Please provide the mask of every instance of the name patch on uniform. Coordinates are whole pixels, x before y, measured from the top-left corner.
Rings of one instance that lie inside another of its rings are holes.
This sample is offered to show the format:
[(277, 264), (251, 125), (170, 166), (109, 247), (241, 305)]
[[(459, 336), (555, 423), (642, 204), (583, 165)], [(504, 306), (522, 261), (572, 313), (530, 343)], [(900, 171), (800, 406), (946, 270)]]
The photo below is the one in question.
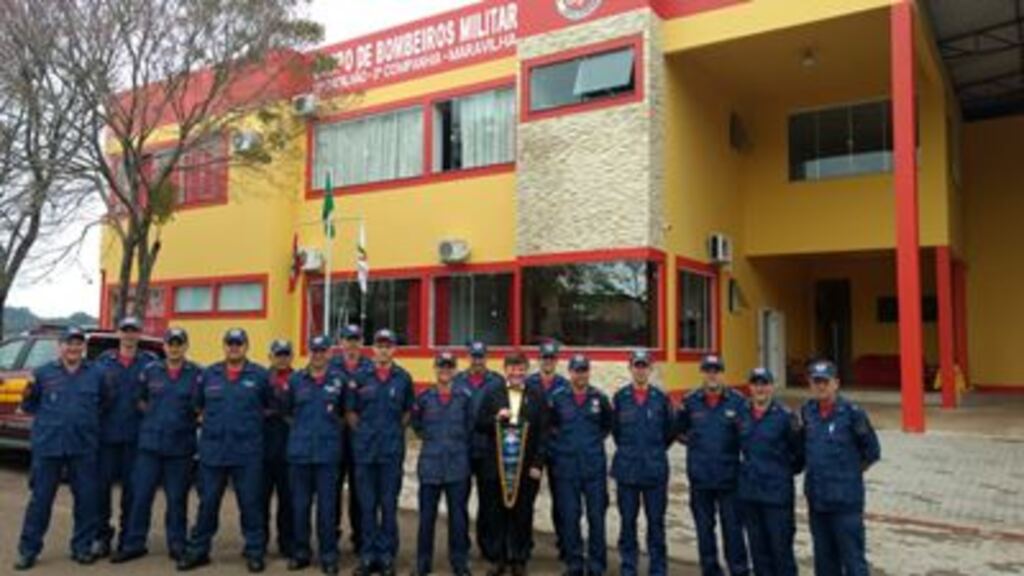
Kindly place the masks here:
[(251, 380), (244, 380), (241, 382), (244, 387), (248, 388), (252, 388), (255, 386), (255, 382)]

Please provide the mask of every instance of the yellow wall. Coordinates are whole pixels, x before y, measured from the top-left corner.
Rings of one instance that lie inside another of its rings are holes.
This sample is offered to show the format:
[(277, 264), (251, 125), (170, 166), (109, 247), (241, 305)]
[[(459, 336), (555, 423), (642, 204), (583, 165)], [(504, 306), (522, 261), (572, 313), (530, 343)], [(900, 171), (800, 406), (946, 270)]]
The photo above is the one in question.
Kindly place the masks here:
[(1024, 308), (1019, 297), (1024, 281), (1024, 258), (1020, 255), (1024, 242), (1024, 227), (1021, 222), (1024, 211), (1024, 164), (1021, 160), (1024, 147), (1024, 115), (968, 124), (964, 128), (964, 179), (965, 248), (967, 264), (967, 305), (970, 381), (975, 384), (1004, 385), (1024, 385)]

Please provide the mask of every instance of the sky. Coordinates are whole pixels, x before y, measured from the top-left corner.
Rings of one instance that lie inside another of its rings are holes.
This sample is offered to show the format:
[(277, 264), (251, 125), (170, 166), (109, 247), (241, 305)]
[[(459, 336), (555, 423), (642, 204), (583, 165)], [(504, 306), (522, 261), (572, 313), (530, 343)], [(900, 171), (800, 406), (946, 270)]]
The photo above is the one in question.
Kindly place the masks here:
[[(43, 317), (65, 316), (80, 311), (98, 316), (101, 281), (99, 267), (100, 237), (98, 228), (91, 228), (78, 253), (64, 262), (60, 269), (47, 274), (29, 273), (17, 282), (7, 301), (8, 306), (28, 307), (36, 314)], [(313, 0), (309, 8), (309, 17), (325, 26), (325, 43), (329, 44), (356, 37), (477, 2), (479, 0)], [(53, 245), (64, 245), (82, 233), (84, 225), (69, 227), (60, 238), (41, 247), (44, 251)]]

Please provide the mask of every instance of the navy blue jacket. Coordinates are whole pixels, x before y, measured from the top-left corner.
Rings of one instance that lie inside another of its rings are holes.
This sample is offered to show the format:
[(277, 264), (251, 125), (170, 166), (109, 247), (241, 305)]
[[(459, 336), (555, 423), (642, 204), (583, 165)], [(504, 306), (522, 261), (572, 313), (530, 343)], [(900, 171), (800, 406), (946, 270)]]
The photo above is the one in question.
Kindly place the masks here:
[(588, 386), (585, 391), (585, 400), (582, 405), (578, 404), (572, 386), (564, 386), (553, 392), (549, 400), (552, 439), (550, 443), (552, 452), (548, 455), (557, 478), (576, 479), (587, 479), (604, 478), (607, 474), (607, 460), (605, 450), (605, 440), (611, 432), (614, 416), (609, 399), (603, 392), (593, 386)]
[(738, 492), (741, 499), (751, 502), (791, 507), (794, 501), (794, 476), (802, 470), (804, 465), (802, 427), (799, 416), (774, 399), (759, 419), (754, 417), (753, 407), (742, 413), (739, 421), (741, 460)]
[(140, 376), (144, 368), (158, 359), (153, 353), (139, 349), (130, 365), (126, 367), (120, 363), (117, 349), (106, 351), (97, 358), (96, 365), (103, 377), (103, 384), (106, 389), (105, 394), (110, 400), (103, 410), (101, 417), (101, 443), (110, 444), (133, 444), (137, 443), (141, 416), (138, 405), (141, 394)]
[(612, 434), (616, 444), (616, 450), (613, 459), (611, 474), (619, 483), (634, 485), (657, 485), (669, 482), (669, 467), (667, 452), (676, 437), (674, 411), (667, 395), (660, 389), (649, 385), (647, 399), (642, 405), (637, 403), (634, 397), (634, 384), (626, 384), (613, 397), (614, 416)]
[[(472, 393), (472, 414), (474, 423), (478, 415), (481, 404), (488, 390), (493, 386), (503, 386), (505, 382), (504, 377), (498, 373), (490, 370), (485, 371), (483, 381), (478, 388), (470, 381), (468, 369), (456, 375), (452, 384), (452, 388), (464, 387)], [(474, 431), (472, 441), (471, 458), (480, 458), (487, 454), (489, 438), (486, 434)]]
[(293, 420), (287, 447), (287, 461), (293, 464), (338, 464), (342, 458), (343, 400), (345, 381), (339, 371), (329, 367), (319, 383), (308, 368), (291, 374), (283, 409)]
[(244, 464), (263, 457), (264, 449), (263, 421), (272, 408), (272, 394), (267, 372), (262, 366), (246, 361), (236, 381), (229, 380), (225, 363), (219, 362), (207, 368), (202, 374), (198, 404), (204, 413), (199, 445), (199, 456), (202, 463), (214, 466), (235, 466)]
[(700, 489), (730, 490), (737, 488), (739, 469), (739, 420), (747, 408), (747, 402), (743, 396), (731, 389), (724, 387), (719, 403), (713, 408), (707, 405), (705, 390), (701, 388), (685, 396), (679, 415), (679, 431), (687, 448), (687, 474), (691, 488)]
[(551, 395), (560, 388), (570, 386), (569, 380), (560, 374), (555, 373), (549, 386), (545, 387), (543, 381), (541, 372), (535, 372), (527, 377), (525, 381), (525, 387), (539, 389), (549, 400)]
[(272, 404), (273, 409), (266, 419), (264, 426), (264, 457), (267, 462), (276, 463), (283, 463), (288, 461), (289, 434), (290, 426), (285, 417), (286, 407), (288, 400), (290, 378), (295, 372), (289, 368), (282, 382), (278, 382), (276, 371), (268, 369), (268, 380), (270, 384)]
[(200, 381), (202, 368), (191, 362), (184, 362), (176, 379), (170, 376), (165, 361), (156, 361), (147, 366), (140, 374), (142, 414), (138, 448), (164, 456), (190, 456), (196, 451), (196, 420)]
[(21, 404), (22, 410), (33, 416), (31, 432), (31, 447), (33, 455), (44, 457), (77, 456), (95, 454), (98, 449), (100, 429), (100, 415), (104, 399), (101, 373), (86, 361), (73, 373), (68, 372), (61, 361), (57, 360), (36, 369)]
[(465, 386), (452, 387), (448, 403), (441, 402), (441, 396), (435, 386), (418, 395), (412, 411), (412, 426), (423, 442), (418, 462), (418, 477), (422, 484), (443, 484), (460, 482), (468, 479), (470, 475), (469, 460), (475, 422), (472, 390)]
[(357, 464), (367, 464), (383, 462), (395, 459), (402, 460), (405, 454), (404, 417), (411, 409), (415, 398), (412, 380), (408, 372), (396, 364), (392, 364), (387, 379), (382, 381), (377, 375), (374, 368), (362, 377), (349, 381), (345, 395), (345, 410), (359, 416), (358, 424), (351, 431), (354, 457)]
[(344, 380), (347, 388), (347, 383), (351, 380), (373, 372), (373, 362), (368, 358), (364, 356), (360, 356), (353, 370), (349, 370), (342, 355), (332, 357), (330, 363), (330, 367), (336, 372), (341, 375)]
[(852, 512), (863, 511), (865, 496), (863, 471), (880, 459), (881, 451), (879, 441), (867, 415), (862, 408), (839, 396), (830, 414), (826, 417), (821, 416), (817, 399), (804, 404), (801, 412), (805, 428), (806, 471), (804, 489), (811, 510), (815, 512)]

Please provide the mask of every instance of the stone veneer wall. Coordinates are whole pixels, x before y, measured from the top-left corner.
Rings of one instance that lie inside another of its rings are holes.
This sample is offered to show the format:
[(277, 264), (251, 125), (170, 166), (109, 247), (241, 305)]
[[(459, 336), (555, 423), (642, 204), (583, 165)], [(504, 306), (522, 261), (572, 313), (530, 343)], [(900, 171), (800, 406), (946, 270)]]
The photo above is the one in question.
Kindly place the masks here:
[(519, 59), (526, 60), (604, 41), (643, 34), (644, 97), (643, 101), (521, 123), (518, 128), (517, 201), (517, 253), (523, 255), (633, 247), (663, 247), (664, 63), (661, 48), (658, 17), (648, 9), (642, 9), (518, 41)]

